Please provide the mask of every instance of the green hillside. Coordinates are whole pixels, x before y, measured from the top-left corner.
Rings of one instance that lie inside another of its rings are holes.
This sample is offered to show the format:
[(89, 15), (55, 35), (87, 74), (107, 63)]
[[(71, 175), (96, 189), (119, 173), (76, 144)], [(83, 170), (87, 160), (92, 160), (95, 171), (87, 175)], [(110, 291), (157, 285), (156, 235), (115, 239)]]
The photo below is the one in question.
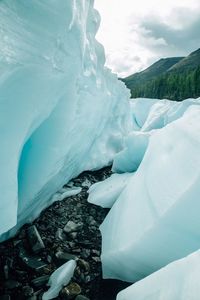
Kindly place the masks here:
[(193, 97), (193, 98), (200, 97), (200, 48), (186, 57), (180, 57), (168, 58), (162, 59), (155, 63), (144, 71), (134, 74), (126, 78), (122, 79), (131, 91), (131, 97), (134, 98), (138, 97), (157, 98), (165, 98), (180, 101), (186, 98)]

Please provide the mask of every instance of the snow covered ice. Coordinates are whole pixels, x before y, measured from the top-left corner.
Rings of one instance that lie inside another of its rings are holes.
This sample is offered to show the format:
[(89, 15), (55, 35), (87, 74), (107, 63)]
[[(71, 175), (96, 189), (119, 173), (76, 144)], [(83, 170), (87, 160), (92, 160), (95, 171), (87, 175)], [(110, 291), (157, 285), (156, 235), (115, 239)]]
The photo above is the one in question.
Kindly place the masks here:
[(132, 285), (123, 291), (118, 294), (117, 300), (134, 300), (132, 299), (141, 300), (199, 300), (200, 290), (199, 280), (200, 272), (200, 251), (196, 251), (198, 252), (193, 253), (187, 257), (174, 262), (168, 265), (160, 270), (156, 272), (144, 279)]
[(172, 101), (168, 100), (153, 99), (141, 98), (135, 99), (130, 99), (130, 103), (132, 114), (132, 119), (133, 127), (134, 131), (144, 131), (146, 132), (161, 128), (174, 121), (181, 117), (188, 108), (189, 106), (194, 105), (200, 105), (200, 99), (187, 99), (181, 102)]
[[(0, 82), (0, 188), (1, 199), (0, 206), (1, 216), (0, 231), (1, 239), (5, 239), (12, 235), (22, 224), (35, 218), (54, 198), (50, 197), (65, 183), (85, 170), (102, 167), (111, 162), (115, 153), (122, 149), (122, 136), (129, 131), (130, 119), (128, 103), (129, 93), (122, 82), (118, 81), (116, 76), (104, 67), (105, 59), (103, 47), (95, 39), (95, 35), (99, 25), (99, 13), (93, 9), (93, 1), (88, 0), (72, 1), (36, 0), (32, 1), (22, 0), (2, 0), (0, 4), (0, 65), (1, 69)], [(6, 232), (14, 227), (12, 231)]]

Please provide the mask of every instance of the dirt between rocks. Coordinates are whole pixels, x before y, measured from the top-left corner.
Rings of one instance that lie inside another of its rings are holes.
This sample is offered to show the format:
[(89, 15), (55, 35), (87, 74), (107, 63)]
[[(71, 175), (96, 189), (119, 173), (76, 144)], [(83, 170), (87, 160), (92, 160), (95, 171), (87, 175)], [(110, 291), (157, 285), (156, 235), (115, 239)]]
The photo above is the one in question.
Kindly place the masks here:
[(77, 259), (77, 266), (73, 277), (69, 284), (61, 290), (59, 296), (55, 299), (96, 300), (115, 300), (117, 292), (130, 284), (116, 280), (103, 280), (100, 255), (101, 251), (101, 235), (99, 230), (99, 226), (103, 221), (109, 210), (94, 205), (87, 202), (88, 193), (87, 192), (90, 185), (96, 182), (104, 180), (111, 175), (111, 169), (108, 167), (100, 170), (84, 172), (71, 182), (73, 186), (82, 187), (81, 193), (56, 202), (42, 212), (40, 216), (31, 224), (24, 225), (15, 237), (5, 242), (0, 244), (0, 300), (33, 300), (42, 299), (42, 295), (48, 288), (46, 284), (52, 272), (64, 263), (71, 259)]

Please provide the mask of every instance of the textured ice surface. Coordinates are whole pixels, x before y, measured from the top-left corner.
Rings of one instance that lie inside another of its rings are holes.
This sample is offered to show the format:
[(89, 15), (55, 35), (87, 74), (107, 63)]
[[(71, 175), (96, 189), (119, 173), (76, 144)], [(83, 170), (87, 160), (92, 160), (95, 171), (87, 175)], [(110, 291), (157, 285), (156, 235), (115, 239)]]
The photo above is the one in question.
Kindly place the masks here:
[(52, 196), (51, 200), (50, 200), (52, 203), (56, 201), (60, 201), (68, 197), (76, 195), (80, 193), (82, 189), (81, 187), (66, 187), (61, 189), (56, 193)]
[(69, 260), (71, 261), (67, 262), (60, 267), (56, 270), (54, 271), (50, 277), (48, 284), (50, 287), (48, 291), (43, 294), (42, 300), (48, 300), (53, 299), (59, 295), (59, 293), (63, 286), (68, 284), (72, 277), (74, 273), (74, 271), (76, 267), (76, 261), (74, 260)]
[(200, 99), (187, 99), (181, 102), (167, 100), (151, 99), (143, 98), (139, 98), (135, 99), (131, 99), (130, 102), (132, 114), (132, 118), (134, 130), (149, 131), (154, 129), (158, 129), (163, 127), (175, 120), (181, 117), (188, 107), (192, 105), (200, 105)]
[(177, 300), (199, 300), (200, 290), (199, 278), (200, 276), (200, 250), (187, 257), (174, 262), (170, 264), (165, 267), (142, 280), (134, 284), (118, 294), (117, 300)]
[(32, 1), (22, 0), (1, 0), (0, 5), (0, 121), (0, 189), (1, 198), (0, 207), (1, 217), (0, 234), (17, 225), (12, 231), (4, 235), (1, 239), (8, 238), (20, 225), (36, 217), (43, 208), (50, 204), (50, 197), (70, 179), (86, 169), (99, 168), (108, 164), (112, 159), (115, 153), (121, 149), (122, 137), (127, 131), (130, 125), (128, 102), (129, 93), (122, 82), (118, 81), (116, 76), (103, 67), (105, 60), (103, 47), (95, 39), (95, 35), (99, 25), (99, 14), (93, 8), (93, 1), (87, 0), (73, 1), (37, 0)]
[(125, 173), (121, 174), (114, 174), (109, 177), (109, 178), (102, 182), (99, 182), (94, 184), (90, 187), (89, 192), (88, 202), (98, 205), (105, 208), (111, 208), (114, 203), (128, 183), (130, 178), (135, 175), (132, 173)]
[[(149, 143), (143, 159), (138, 169), (128, 183), (113, 206), (101, 227), (103, 242), (102, 252), (103, 272), (105, 278), (117, 278), (133, 282), (142, 278), (159, 269), (172, 261), (183, 257), (200, 248), (200, 220), (199, 216), (200, 204), (199, 200), (200, 188), (200, 157), (199, 153), (200, 149), (200, 111), (199, 100), (190, 100), (180, 104), (175, 103), (166, 113), (166, 119), (169, 124), (161, 129), (155, 130), (149, 139)], [(173, 122), (169, 123), (169, 115), (172, 121), (172, 116), (176, 116), (177, 120)], [(152, 124), (148, 114), (143, 123), (147, 121)], [(158, 128), (158, 123), (154, 123)], [(151, 116), (155, 120), (154, 115)], [(165, 116), (163, 115), (160, 120)]]
[(138, 131), (134, 131), (129, 134), (125, 140), (125, 145), (124, 149), (117, 154), (114, 159), (112, 170), (115, 172), (121, 173), (126, 172), (132, 172), (136, 171), (142, 160), (146, 151), (151, 133), (147, 132)]

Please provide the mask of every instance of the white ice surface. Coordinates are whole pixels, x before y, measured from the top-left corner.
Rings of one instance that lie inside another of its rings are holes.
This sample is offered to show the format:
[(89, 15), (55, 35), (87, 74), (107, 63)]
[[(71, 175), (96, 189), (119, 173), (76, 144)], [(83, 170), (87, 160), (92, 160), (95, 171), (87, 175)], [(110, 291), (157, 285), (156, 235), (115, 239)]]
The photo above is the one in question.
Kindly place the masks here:
[(54, 271), (50, 277), (48, 284), (50, 287), (47, 292), (44, 293), (42, 297), (42, 300), (48, 300), (53, 299), (59, 295), (59, 293), (63, 286), (68, 284), (72, 277), (74, 273), (74, 271), (76, 267), (76, 261), (74, 260), (70, 260)]
[(200, 286), (199, 282), (200, 272), (200, 251), (196, 251), (198, 252), (193, 253), (187, 257), (176, 261), (170, 264), (165, 267), (142, 280), (132, 285), (118, 294), (117, 300), (199, 300), (200, 294)]
[(199, 153), (200, 149), (200, 106), (195, 104), (190, 106), (186, 111), (184, 115), (161, 129), (155, 130), (153, 135), (150, 137), (149, 144), (143, 159), (137, 171), (129, 181), (126, 187), (122, 192), (103, 223), (101, 227), (102, 237), (102, 251), (103, 273), (105, 278), (116, 278), (132, 282), (140, 279), (148, 275), (175, 260), (185, 256), (194, 251), (200, 248), (200, 220), (199, 216), (200, 204), (199, 200), (200, 188), (200, 157)]
[(151, 99), (143, 98), (137, 98), (135, 99), (131, 99), (130, 102), (132, 115), (133, 127), (135, 131), (141, 130), (142, 131), (150, 131), (154, 129), (158, 129), (163, 127), (182, 116), (189, 106), (194, 105), (200, 105), (200, 99), (187, 99), (181, 102), (172, 101), (168, 100)]
[(151, 135), (153, 132), (132, 131), (125, 139), (125, 145), (123, 150), (116, 154), (115, 158), (114, 159), (112, 168), (113, 172), (123, 173), (126, 172), (132, 172), (136, 171), (142, 160), (148, 146), (149, 139)]
[(89, 202), (93, 204), (98, 205), (105, 208), (111, 208), (121, 193), (128, 183), (129, 179), (135, 175), (132, 173), (126, 173), (122, 174), (114, 174), (104, 181), (93, 184), (90, 188), (89, 191), (88, 203)]
[(103, 167), (111, 162), (115, 153), (122, 149), (122, 138), (130, 129), (130, 120), (128, 100), (129, 92), (123, 83), (117, 80), (117, 76), (104, 67), (105, 57), (103, 48), (94, 38), (99, 25), (100, 18), (98, 12), (93, 9), (93, 0), (68, 1), (40, 0), (29, 1), (25, 0), (2, 0), (0, 4), (0, 66), (1, 70), (0, 79), (0, 193), (1, 197), (0, 206), (1, 217), (0, 228), (0, 234), (12, 229), (0, 237), (1, 240), (8, 238), (24, 223), (33, 219), (47, 206), (51, 203), (52, 195), (71, 179), (85, 170)]
[(73, 187), (69, 188), (63, 188), (53, 195), (50, 201), (53, 203), (53, 202), (57, 201), (61, 201), (66, 198), (72, 196), (76, 195), (80, 193), (82, 189), (81, 187)]

